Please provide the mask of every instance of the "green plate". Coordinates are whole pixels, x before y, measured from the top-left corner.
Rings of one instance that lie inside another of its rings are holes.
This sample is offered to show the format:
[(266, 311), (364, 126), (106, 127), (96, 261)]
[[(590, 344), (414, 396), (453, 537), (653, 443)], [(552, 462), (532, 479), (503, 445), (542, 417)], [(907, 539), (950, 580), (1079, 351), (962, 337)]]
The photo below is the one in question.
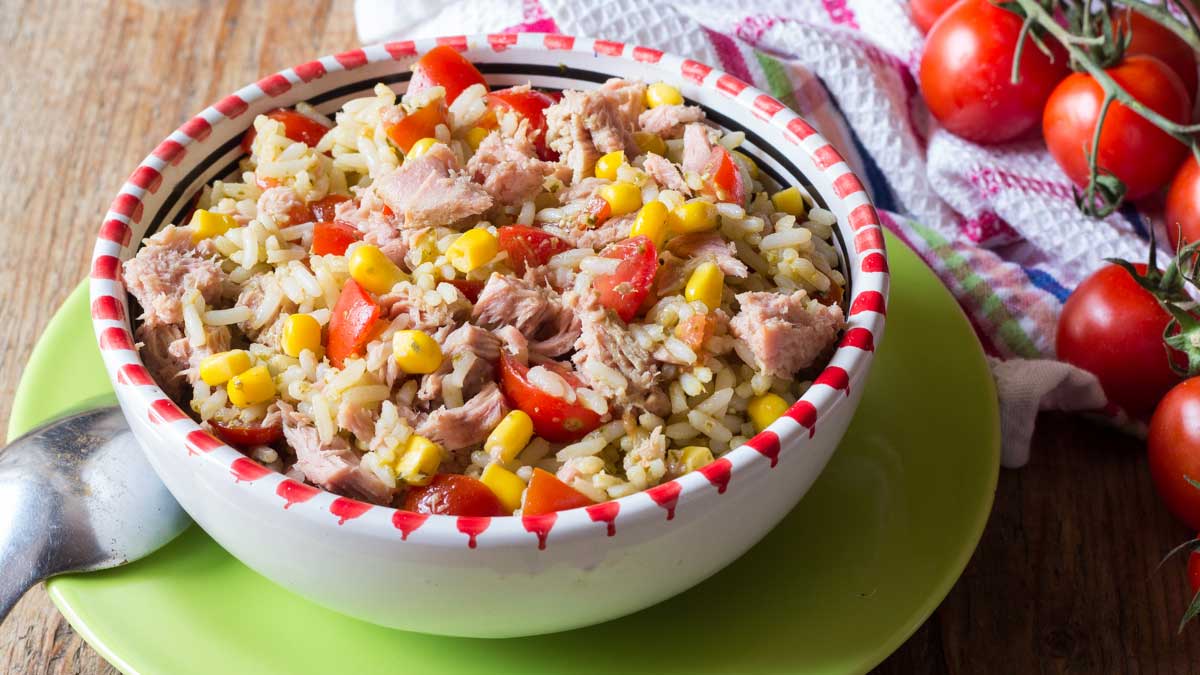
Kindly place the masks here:
[[(891, 237), (892, 296), (886, 334), (859, 411), (839, 450), (801, 504), (765, 539), (734, 564), (685, 594), (632, 616), (590, 628), (541, 637), (501, 640), (441, 638), (380, 628), (316, 606), (250, 571), (195, 526), (149, 559), (110, 571), (57, 578), (48, 584), (51, 597), (77, 631), (108, 660), (127, 674), (290, 673), (527, 673), (572, 671), (578, 673), (862, 673), (880, 662), (914, 632), (948, 593), (974, 550), (990, 511), (998, 472), (999, 438), (996, 396), (981, 348), (954, 300), (913, 253)], [(109, 390), (90, 325), (86, 289), (79, 288), (56, 315), (32, 355), (14, 403), (11, 437), (77, 402)]]

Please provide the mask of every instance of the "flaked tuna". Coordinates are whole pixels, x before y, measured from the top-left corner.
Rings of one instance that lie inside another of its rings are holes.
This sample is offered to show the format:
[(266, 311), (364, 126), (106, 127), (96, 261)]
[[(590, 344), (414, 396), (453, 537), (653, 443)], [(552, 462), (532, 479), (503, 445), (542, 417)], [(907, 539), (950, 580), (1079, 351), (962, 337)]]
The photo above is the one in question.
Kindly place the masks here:
[(811, 366), (834, 342), (845, 324), (842, 309), (839, 305), (826, 306), (810, 298), (804, 290), (789, 294), (766, 292), (747, 292), (736, 295), (741, 310), (730, 321), (730, 329), (733, 335), (742, 341), (737, 351), (748, 363), (764, 373), (777, 377), (788, 378), (800, 370)]
[(193, 228), (169, 226), (147, 240), (134, 258), (125, 262), (123, 272), (126, 287), (143, 308), (142, 322), (151, 326), (183, 323), (182, 298), (191, 290), (197, 290), (210, 305), (216, 303), (222, 295), (226, 277), (215, 257), (215, 251), (206, 240), (196, 245), (192, 240)]
[(461, 384), (462, 396), (467, 399), (477, 393), (485, 384), (494, 380), (495, 364), (498, 359), (501, 346), (501, 338), (489, 331), (468, 323), (461, 326), (448, 334), (440, 345), (443, 355), (443, 361), (438, 370), (423, 377), (417, 396), (418, 400), (429, 401), (441, 398), (443, 381), (451, 374), (461, 359), (470, 358), (472, 363), (464, 376)]
[(503, 206), (518, 205), (536, 196), (541, 190), (546, 178), (553, 176), (564, 182), (570, 178), (569, 170), (556, 162), (546, 162), (537, 157), (535, 144), (529, 137), (529, 124), (523, 119), (512, 136), (507, 136), (498, 131), (492, 133), (485, 138), (467, 164), (467, 171), (491, 196), (495, 204)]
[(405, 227), (412, 228), (449, 225), (461, 220), (487, 211), (492, 205), (493, 199), (483, 187), (473, 182), (461, 171), (454, 153), (445, 144), (437, 143), (419, 157), (409, 160), (396, 169), (378, 176), (371, 188), (396, 215), (403, 217)]
[(489, 383), (477, 394), (460, 407), (451, 409), (443, 407), (432, 412), (416, 429), (416, 433), (429, 439), (451, 452), (482, 442), (509, 411), (499, 387), (493, 383)]
[(580, 181), (590, 173), (596, 161), (602, 154), (623, 149), (630, 158), (640, 153), (634, 135), (639, 128), (637, 119), (644, 109), (644, 83), (610, 79), (598, 89), (589, 91), (564, 91), (562, 100), (546, 109), (547, 131), (547, 145), (559, 153), (562, 159), (572, 170), (574, 181)]
[(639, 125), (643, 131), (655, 134), (665, 138), (676, 138), (682, 133), (684, 126), (704, 120), (705, 114), (699, 107), (688, 105), (663, 105), (643, 112), (639, 117)]
[(665, 158), (653, 153), (647, 153), (644, 162), (644, 170), (663, 188), (677, 191), (686, 196), (691, 196), (691, 190), (680, 173), (676, 165)]

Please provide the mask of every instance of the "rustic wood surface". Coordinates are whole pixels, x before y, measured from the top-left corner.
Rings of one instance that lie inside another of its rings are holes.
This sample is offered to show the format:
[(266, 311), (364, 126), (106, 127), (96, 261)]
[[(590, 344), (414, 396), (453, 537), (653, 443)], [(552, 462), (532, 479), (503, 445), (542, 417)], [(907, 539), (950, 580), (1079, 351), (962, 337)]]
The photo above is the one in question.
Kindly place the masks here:
[[(8, 177), (0, 186), (0, 266), (4, 282), (0, 289), (0, 428), (6, 428), (15, 387), (31, 348), (55, 308), (85, 274), (87, 255), (101, 214), (130, 169), (170, 130), (220, 95), (269, 72), (356, 44), (350, 2), (127, 0), (106, 4), (77, 0), (46, 2), (0, 0), (0, 161)], [(1160, 556), (1189, 534), (1159, 507), (1137, 441), (1066, 416), (1043, 416), (1035, 439), (1032, 465), (1022, 470), (1002, 472), (994, 511), (979, 548), (964, 575), (937, 612), (878, 672), (885, 673), (1186, 673), (1200, 665), (1200, 625), (1177, 637), (1175, 629), (1188, 595), (1181, 559), (1154, 570)], [(76, 636), (39, 587), (26, 597), (0, 629), (0, 674), (107, 674), (117, 672)]]

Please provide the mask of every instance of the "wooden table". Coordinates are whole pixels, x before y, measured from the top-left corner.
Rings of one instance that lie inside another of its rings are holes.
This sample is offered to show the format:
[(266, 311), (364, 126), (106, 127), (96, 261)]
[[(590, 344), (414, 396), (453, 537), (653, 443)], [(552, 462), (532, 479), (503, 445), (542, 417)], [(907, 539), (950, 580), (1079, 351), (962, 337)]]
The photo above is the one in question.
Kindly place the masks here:
[[(85, 274), (92, 239), (102, 213), (127, 173), (166, 133), (219, 96), (263, 74), (356, 44), (350, 2), (124, 0), (105, 6), (83, 0), (44, 2), (0, 0), (0, 143), (7, 180), (0, 186), (0, 253), (4, 283), (0, 290), (0, 429), (7, 425), (13, 393), (29, 351), (56, 307)], [(965, 574), (934, 616), (878, 670), (882, 673), (1185, 673), (1200, 665), (1200, 624), (1179, 637), (1174, 632), (1188, 595), (1181, 558), (1155, 571), (1158, 558), (1189, 534), (1159, 507), (1137, 441), (1066, 416), (1043, 416), (1034, 442), (1033, 463), (1021, 471), (1002, 471), (994, 512), (979, 548)], [(65, 622), (40, 588), (28, 594), (0, 630), (0, 673), (115, 673)]]

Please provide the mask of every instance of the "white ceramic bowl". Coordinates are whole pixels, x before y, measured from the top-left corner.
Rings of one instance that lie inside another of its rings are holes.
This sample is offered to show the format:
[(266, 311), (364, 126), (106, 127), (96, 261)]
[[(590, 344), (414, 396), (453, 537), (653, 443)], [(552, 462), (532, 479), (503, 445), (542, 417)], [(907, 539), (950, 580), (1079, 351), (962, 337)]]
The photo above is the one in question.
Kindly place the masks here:
[[(553, 632), (609, 620), (652, 605), (704, 580), (754, 545), (795, 506), (825, 466), (855, 412), (883, 328), (889, 276), (881, 228), (863, 186), (828, 142), (775, 98), (709, 66), (644, 47), (563, 35), (504, 34), (382, 44), (325, 57), (269, 76), (222, 99), (174, 131), (136, 168), (109, 209), (95, 248), (90, 285), (94, 324), (103, 358), (122, 407), (156, 472), (195, 521), (229, 552), (266, 577), (322, 605), (382, 625), (435, 634), (498, 637)], [(802, 184), (838, 217), (838, 243), (848, 281), (848, 329), (830, 363), (803, 398), (767, 430), (701, 470), (631, 496), (585, 508), (542, 516), (483, 518), (420, 515), (358, 502), (298, 483), (266, 469), (205, 433), (161, 391), (145, 370), (132, 341), (128, 299), (118, 270), (144, 237), (178, 218), (204, 184), (230, 173), (238, 162), (240, 140), (257, 113), (306, 100), (330, 115), (348, 99), (367, 94), (378, 80), (403, 89), (415, 58), (438, 43), (455, 44), (496, 85), (589, 88), (612, 76), (674, 83), (718, 124), (747, 131), (745, 151), (782, 184)]]

